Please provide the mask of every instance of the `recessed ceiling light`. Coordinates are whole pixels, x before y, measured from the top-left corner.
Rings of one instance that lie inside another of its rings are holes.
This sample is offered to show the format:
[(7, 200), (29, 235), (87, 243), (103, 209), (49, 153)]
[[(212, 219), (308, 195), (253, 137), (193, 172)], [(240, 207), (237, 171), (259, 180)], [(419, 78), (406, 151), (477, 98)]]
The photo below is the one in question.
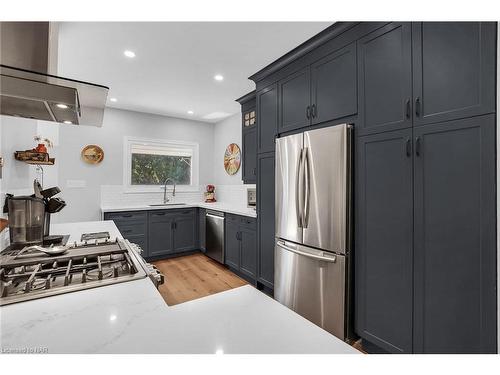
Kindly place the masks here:
[(112, 102), (117, 102), (117, 98), (112, 97), (113, 98), (108, 99)]
[(124, 53), (125, 56), (130, 58), (134, 58), (136, 55), (133, 51), (127, 50), (125, 50)]
[(61, 109), (66, 109), (69, 107), (65, 104), (60, 103), (55, 105), (57, 106), (57, 107)]
[(66, 121), (63, 121), (64, 124), (72, 124), (72, 121), (64, 120)]
[(194, 113), (194, 111), (190, 110), (189, 110), (186, 112), (190, 115), (193, 115)]
[(214, 79), (217, 81), (223, 81), (224, 77), (222, 75), (218, 74), (214, 76)]

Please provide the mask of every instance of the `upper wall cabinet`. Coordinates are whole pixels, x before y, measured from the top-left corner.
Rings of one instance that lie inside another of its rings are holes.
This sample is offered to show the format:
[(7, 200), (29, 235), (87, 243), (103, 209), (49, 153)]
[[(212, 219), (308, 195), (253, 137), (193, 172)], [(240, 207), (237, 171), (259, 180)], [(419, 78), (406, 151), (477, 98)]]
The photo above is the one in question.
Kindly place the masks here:
[(279, 82), (280, 98), (280, 110), (279, 133), (301, 128), (309, 124), (311, 116), (310, 111), (310, 68), (306, 67)]
[(412, 127), (411, 112), (412, 79), (411, 66), (411, 23), (392, 23), (375, 31), (358, 41), (358, 72), (359, 124), (357, 128), (359, 135)]
[(278, 113), (278, 89), (276, 84), (273, 84), (256, 93), (257, 109), (257, 147), (258, 153), (270, 152), (274, 152), (275, 145), (274, 144), (274, 139), (277, 133)]
[(356, 80), (356, 57), (355, 42), (345, 47), (332, 53), (312, 64), (292, 74), (279, 82), (280, 113), (279, 124), (279, 134), (313, 124), (317, 124), (351, 115), (357, 113)]
[(312, 92), (311, 101), (311, 110), (312, 124), (320, 123), (352, 115), (357, 113), (356, 60), (356, 53), (355, 42), (329, 55), (318, 61), (311, 66), (311, 88)]
[(242, 157), (243, 161), (242, 172), (242, 179), (245, 184), (256, 184), (257, 143), (256, 108), (256, 98), (255, 91), (253, 91), (236, 100), (240, 103), (242, 114)]
[(422, 125), (442, 121), (468, 117), (493, 112), (495, 108), (495, 80), (490, 78), (495, 76), (496, 27), (494, 23), (466, 22), (425, 22), (413, 24), (413, 91), (415, 110), (415, 125)]

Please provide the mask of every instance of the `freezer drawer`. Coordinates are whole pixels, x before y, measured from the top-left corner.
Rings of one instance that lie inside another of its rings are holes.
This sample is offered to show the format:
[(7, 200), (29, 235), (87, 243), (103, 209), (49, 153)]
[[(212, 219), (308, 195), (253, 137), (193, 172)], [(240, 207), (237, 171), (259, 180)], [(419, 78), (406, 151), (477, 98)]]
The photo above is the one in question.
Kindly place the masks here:
[(345, 256), (314, 249), (277, 239), (275, 249), (275, 279), (274, 298), (278, 301), (312, 322), (343, 340), (346, 338), (345, 301), (345, 288), (346, 260)]

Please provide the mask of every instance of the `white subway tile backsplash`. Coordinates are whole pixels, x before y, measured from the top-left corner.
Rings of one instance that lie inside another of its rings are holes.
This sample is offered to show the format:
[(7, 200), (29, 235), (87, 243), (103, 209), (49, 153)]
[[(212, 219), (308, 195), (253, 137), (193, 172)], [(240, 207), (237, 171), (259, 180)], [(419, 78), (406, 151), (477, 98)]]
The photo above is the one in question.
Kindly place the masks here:
[[(163, 192), (125, 193), (122, 185), (101, 185), (101, 207), (151, 204), (160, 203), (163, 198)], [(255, 185), (250, 184), (248, 185), (216, 185), (216, 198), (218, 202), (226, 203), (241, 207), (246, 207), (247, 203), (247, 188), (255, 188)], [(177, 191), (175, 197), (172, 202), (196, 203), (204, 200), (203, 191), (204, 193), (204, 186), (197, 191)], [(168, 195), (171, 198), (171, 191), (169, 188)]]

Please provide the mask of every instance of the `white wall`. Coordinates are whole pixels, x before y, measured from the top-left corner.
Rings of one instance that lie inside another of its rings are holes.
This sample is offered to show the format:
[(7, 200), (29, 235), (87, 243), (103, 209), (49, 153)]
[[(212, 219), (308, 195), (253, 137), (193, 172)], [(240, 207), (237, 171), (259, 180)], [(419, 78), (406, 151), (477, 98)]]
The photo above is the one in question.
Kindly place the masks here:
[[(39, 133), (56, 141), (56, 145), (51, 152), (56, 158), (56, 166), (45, 167), (45, 186), (59, 185), (63, 192), (61, 196), (69, 205), (53, 217), (54, 222), (69, 222), (91, 220), (98, 220), (100, 216), (100, 197), (101, 185), (123, 185), (123, 136), (129, 136), (197, 142), (199, 146), (200, 158), (199, 168), (200, 172), (199, 183), (203, 186), (214, 181), (212, 164), (213, 154), (214, 125), (213, 124), (108, 108), (105, 113), (103, 126), (100, 128), (84, 126), (72, 126), (1, 116), (0, 119), (2, 150), (6, 165), (2, 181), (2, 192), (26, 190), (31, 191), (33, 178), (37, 176), (33, 167), (14, 160), (12, 155), (15, 150), (23, 150), (34, 146), (33, 136)], [(96, 144), (102, 147), (105, 153), (104, 161), (97, 165), (88, 165), (81, 160), (80, 153), (83, 147), (89, 144)], [(76, 180), (83, 182), (83, 187), (70, 187), (67, 183)]]
[(214, 177), (215, 185), (242, 185), (242, 168), (234, 175), (228, 175), (224, 168), (224, 153), (227, 146), (231, 143), (235, 143), (242, 148), (241, 119), (241, 114), (239, 113), (215, 124), (214, 135), (214, 153), (213, 157), (214, 171)]

